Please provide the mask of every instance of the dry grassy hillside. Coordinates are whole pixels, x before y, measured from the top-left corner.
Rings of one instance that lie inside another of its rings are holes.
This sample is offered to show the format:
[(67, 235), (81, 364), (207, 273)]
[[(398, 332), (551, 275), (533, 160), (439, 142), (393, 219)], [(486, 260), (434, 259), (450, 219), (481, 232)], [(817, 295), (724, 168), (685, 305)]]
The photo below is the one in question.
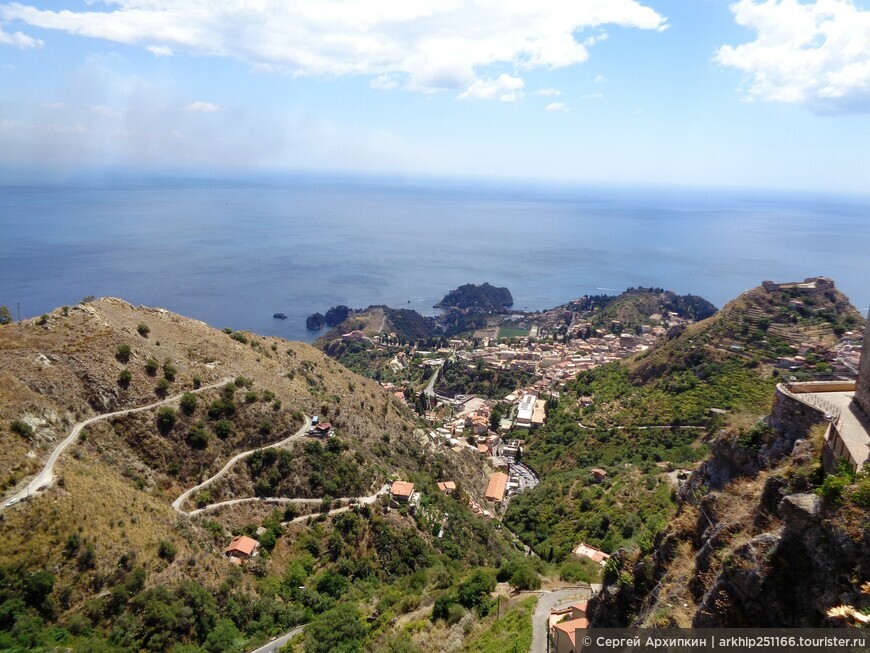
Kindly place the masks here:
[[(228, 570), (221, 554), (229, 531), (209, 532), (202, 519), (192, 520), (170, 506), (179, 493), (217, 472), (234, 453), (280, 441), (298, 430), (306, 415), (319, 414), (333, 423), (342, 446), (338, 455), (360, 480), (358, 489), (366, 492), (393, 477), (424, 470), (437, 479), (448, 469), (470, 485), (484, 485), (486, 474), (478, 460), (460, 464), (432, 450), (406, 410), (372, 381), (357, 376), (307, 344), (238, 333), (229, 334), (161, 309), (137, 308), (119, 299), (105, 298), (0, 329), (0, 481), (7, 497), (41, 468), (50, 451), (69, 433), (73, 424), (96, 415), (144, 405), (229, 378), (233, 383), (196, 394), (196, 405), (171, 405), (176, 418), (171, 425), (161, 424), (158, 409), (100, 421), (86, 428), (79, 440), (63, 453), (54, 470), (59, 481), (36, 498), (2, 512), (0, 532), (6, 541), (29, 544), (5, 549), (0, 564), (50, 569), (69, 584), (61, 607), (72, 610), (83, 600), (123, 582), (131, 568), (145, 569), (149, 585), (184, 576), (212, 585)], [(300, 452), (314, 439), (303, 437), (291, 449), (290, 464), (274, 487), (285, 496), (320, 496), (309, 458)], [(249, 496), (257, 489), (244, 459), (229, 477), (241, 480), (238, 486), (215, 490), (220, 495)], [(161, 555), (160, 542), (168, 542), (175, 553)], [(232, 423), (229, 432), (219, 433), (221, 421)], [(319, 471), (322, 480), (336, 471), (327, 467)], [(128, 382), (122, 381), (123, 370), (130, 371)]]

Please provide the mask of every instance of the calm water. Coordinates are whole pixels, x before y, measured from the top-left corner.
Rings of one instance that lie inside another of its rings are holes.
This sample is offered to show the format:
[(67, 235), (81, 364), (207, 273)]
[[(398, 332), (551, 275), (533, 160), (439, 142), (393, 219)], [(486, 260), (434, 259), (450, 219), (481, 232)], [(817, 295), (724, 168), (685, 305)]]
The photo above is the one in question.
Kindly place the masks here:
[[(304, 329), (304, 316), (340, 303), (355, 307), (384, 304), (432, 313), (431, 305), (447, 291), (463, 283), (486, 281), (511, 288), (517, 308), (545, 309), (586, 293), (614, 292), (630, 286), (656, 286), (704, 296), (718, 306), (764, 279), (791, 280), (816, 275), (830, 276), (861, 310), (870, 306), (870, 199), (774, 195), (740, 192), (686, 190), (505, 188), (305, 179), (281, 183), (221, 182), (125, 182), (55, 187), (0, 187), (0, 304), (21, 304), (23, 316), (34, 316), (92, 294), (120, 296), (133, 303), (160, 306), (213, 324), (309, 341), (315, 337)], [(274, 311), (288, 314), (286, 322), (272, 319)]]

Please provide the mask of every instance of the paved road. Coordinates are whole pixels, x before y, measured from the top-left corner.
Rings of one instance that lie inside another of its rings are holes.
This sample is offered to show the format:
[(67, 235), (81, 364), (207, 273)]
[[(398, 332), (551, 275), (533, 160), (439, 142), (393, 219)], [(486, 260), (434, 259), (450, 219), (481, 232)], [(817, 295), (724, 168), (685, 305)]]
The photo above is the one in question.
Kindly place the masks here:
[(533, 615), (533, 634), (530, 653), (547, 653), (547, 624), (551, 608), (566, 606), (576, 601), (590, 598), (592, 594), (591, 588), (571, 588), (541, 593)]
[(209, 485), (224, 476), (227, 472), (235, 463), (244, 458), (251, 455), (257, 451), (282, 446), (293, 440), (303, 436), (310, 430), (312, 422), (310, 417), (306, 417), (305, 422), (299, 430), (290, 436), (278, 442), (268, 445), (239, 453), (229, 460), (223, 468), (216, 474), (199, 484), (187, 490), (183, 493), (172, 503), (172, 507), (179, 512), (184, 512), (181, 507), (191, 494)]
[(305, 625), (296, 627), (266, 644), (250, 653), (273, 653), (288, 643), (291, 639), (304, 630)]
[(424, 391), (425, 395), (431, 397), (435, 396), (434, 386), (437, 380), (439, 374), (444, 363), (443, 361), (434, 372), (429, 382)]
[[(150, 410), (160, 406), (178, 401), (184, 393), (182, 393), (145, 406), (117, 411), (90, 418), (74, 425), (69, 435), (53, 450), (41, 471), (29, 482), (25, 488), (6, 500), (0, 507), (0, 511), (11, 502), (17, 503), (23, 498), (34, 494), (39, 490), (49, 488), (54, 481), (54, 467), (62, 452), (77, 439), (83, 428), (102, 420)], [(189, 391), (196, 394), (221, 386), (233, 380), (230, 376), (216, 383)]]

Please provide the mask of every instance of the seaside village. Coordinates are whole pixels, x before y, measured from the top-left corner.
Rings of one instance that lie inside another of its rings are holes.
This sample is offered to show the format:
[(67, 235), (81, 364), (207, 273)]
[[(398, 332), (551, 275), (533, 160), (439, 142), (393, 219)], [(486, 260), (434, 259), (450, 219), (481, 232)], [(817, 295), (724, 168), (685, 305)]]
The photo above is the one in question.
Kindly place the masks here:
[[(455, 452), (484, 457), (492, 468), (484, 493), (484, 506), (469, 498), (473, 512), (485, 518), (496, 519), (503, 513), (511, 497), (539, 483), (535, 472), (522, 462), (524, 434), (545, 424), (547, 417), (547, 397), (558, 397), (560, 386), (581, 372), (649, 348), (672, 327), (690, 323), (674, 313), (648, 316), (656, 326), (644, 326), (634, 333), (617, 335), (596, 330), (589, 323), (574, 324), (574, 316), (554, 311), (536, 316), (527, 336), (498, 341), (499, 326), (475, 333), (470, 340), (451, 340), (448, 347), (431, 352), (416, 351), (423, 365), (434, 367), (426, 392), (429, 445), (450, 448)], [(784, 414), (801, 416), (808, 423), (826, 423), (824, 465), (831, 472), (844, 459), (856, 470), (870, 458), (870, 354), (870, 329), (870, 321), (864, 333), (845, 332), (827, 359), (834, 368), (858, 377), (856, 381), (828, 381), (796, 382), (786, 373), (777, 388), (777, 401), (783, 405)], [(533, 375), (533, 382), (496, 400), (471, 395), (441, 396), (434, 391), (438, 371), (447, 360), (462, 362), (476, 370), (480, 364), (491, 368), (521, 370)], [(547, 627), (548, 649), (554, 653), (575, 652), (577, 631), (588, 627), (586, 600), (561, 603), (551, 608)], [(385, 485), (381, 493), (389, 496), (389, 507), (415, 513), (420, 508), (421, 493), (410, 480), (396, 479)], [(238, 565), (258, 554), (258, 540), (242, 535), (234, 538), (224, 553)], [(595, 547), (580, 541), (572, 551), (577, 558), (586, 558), (603, 567), (611, 556)], [(310, 437), (325, 438), (334, 436), (332, 425), (313, 416)], [(808, 359), (800, 354), (774, 363), (783, 370), (796, 369)], [(437, 483), (438, 490), (450, 496), (458, 490), (456, 482), (446, 477)], [(405, 389), (389, 383), (381, 384), (399, 400), (405, 401)], [(602, 484), (608, 477), (605, 469), (590, 469), (591, 481)], [(571, 325), (557, 337), (552, 336), (556, 324)], [(579, 400), (586, 405), (594, 403), (594, 397), (583, 397)], [(801, 342), (793, 348), (798, 351), (812, 346)], [(449, 516), (444, 514), (440, 536)], [(494, 409), (498, 404), (501, 410), (494, 419)], [(398, 352), (393, 362), (402, 363)]]

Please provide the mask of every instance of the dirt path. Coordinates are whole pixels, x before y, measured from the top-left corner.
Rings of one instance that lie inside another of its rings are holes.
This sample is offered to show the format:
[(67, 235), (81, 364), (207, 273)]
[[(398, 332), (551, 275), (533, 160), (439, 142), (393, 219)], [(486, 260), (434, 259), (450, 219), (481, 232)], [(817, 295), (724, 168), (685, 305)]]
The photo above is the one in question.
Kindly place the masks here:
[(179, 512), (184, 512), (181, 507), (191, 494), (206, 487), (215, 481), (223, 477), (233, 465), (240, 460), (251, 455), (256, 452), (261, 450), (283, 446), (295, 439), (302, 437), (310, 430), (312, 422), (310, 417), (306, 417), (305, 421), (298, 431), (286, 438), (272, 444), (242, 452), (231, 458), (221, 470), (211, 477), (199, 484), (187, 490), (183, 493), (172, 503), (172, 507)]
[[(4, 508), (19, 502), (24, 498), (46, 489), (54, 483), (54, 466), (64, 450), (78, 438), (83, 428), (100, 421), (111, 418), (149, 410), (179, 401), (184, 392), (170, 397), (144, 406), (122, 410), (96, 416), (80, 422), (74, 425), (69, 435), (59, 444), (55, 448), (49, 456), (43, 469), (21, 490), (5, 501), (0, 510)], [(216, 383), (189, 391), (194, 394), (204, 392), (224, 385), (233, 380), (230, 376)]]

